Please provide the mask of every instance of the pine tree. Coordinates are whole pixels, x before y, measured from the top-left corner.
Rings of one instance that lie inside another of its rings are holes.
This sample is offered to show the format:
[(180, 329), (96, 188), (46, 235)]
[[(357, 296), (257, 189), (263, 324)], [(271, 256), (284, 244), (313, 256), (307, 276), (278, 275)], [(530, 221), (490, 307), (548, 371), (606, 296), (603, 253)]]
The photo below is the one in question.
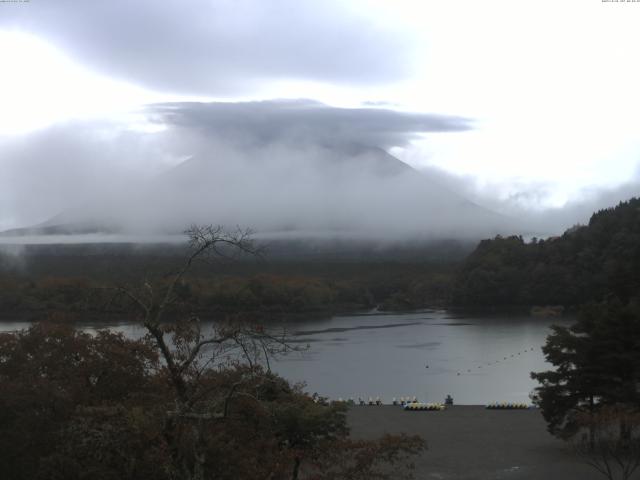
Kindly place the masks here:
[(624, 406), (633, 409), (640, 408), (640, 310), (637, 305), (631, 304), (624, 306), (618, 301), (608, 301), (583, 308), (576, 323), (570, 327), (554, 326), (543, 349), (547, 361), (555, 366), (555, 370), (534, 373), (530, 375), (541, 384), (536, 390), (539, 405), (548, 424), (548, 429), (552, 434), (564, 438), (574, 435), (579, 429), (577, 418), (587, 413), (593, 414), (604, 405)]

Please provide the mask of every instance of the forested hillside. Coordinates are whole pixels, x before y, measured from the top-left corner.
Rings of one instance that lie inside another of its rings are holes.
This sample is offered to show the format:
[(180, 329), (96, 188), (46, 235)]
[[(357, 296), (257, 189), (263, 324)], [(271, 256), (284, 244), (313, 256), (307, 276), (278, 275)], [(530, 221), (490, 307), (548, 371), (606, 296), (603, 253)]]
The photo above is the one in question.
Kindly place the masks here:
[(521, 236), (500, 237), (482, 241), (461, 267), (456, 279), (452, 296), (453, 304), (470, 306), (551, 305), (573, 306), (613, 295), (623, 300), (627, 300), (638, 295), (640, 284), (640, 198), (633, 198), (613, 208), (604, 209), (593, 214), (587, 226), (575, 226), (568, 230), (560, 237), (554, 237), (544, 240), (533, 239), (528, 243)]
[[(177, 292), (182, 311), (197, 312), (208, 317), (240, 311), (264, 317), (306, 314), (330, 315), (335, 312), (372, 309), (403, 310), (448, 304), (456, 267), (474, 246), (452, 242), (428, 249), (400, 251), (383, 256), (337, 257), (326, 251), (314, 256), (288, 258), (278, 251), (267, 250), (263, 257), (203, 263), (194, 267)], [(20, 317), (35, 319), (49, 318), (52, 314), (63, 313), (65, 317), (94, 318), (105, 315), (121, 317), (129, 311), (125, 298), (114, 296), (113, 287), (135, 283), (141, 275), (151, 278), (163, 278), (184, 261), (184, 245), (57, 245), (24, 247), (19, 255), (0, 254), (0, 318), (13, 319)]]

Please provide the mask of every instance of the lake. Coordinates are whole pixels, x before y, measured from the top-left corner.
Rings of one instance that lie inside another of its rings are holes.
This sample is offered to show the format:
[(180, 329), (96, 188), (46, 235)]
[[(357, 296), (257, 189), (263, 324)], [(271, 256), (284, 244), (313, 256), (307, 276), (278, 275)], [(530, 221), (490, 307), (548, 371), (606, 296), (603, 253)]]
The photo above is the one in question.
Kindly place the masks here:
[[(483, 316), (453, 313), (437, 309), (409, 313), (379, 313), (335, 316), (329, 319), (316, 319), (283, 325), (296, 345), (309, 346), (305, 351), (291, 353), (272, 362), (272, 369), (291, 381), (306, 381), (308, 391), (335, 399), (380, 397), (387, 404), (393, 397), (410, 396), (429, 402), (443, 401), (446, 394), (451, 394), (457, 404), (484, 404), (496, 401), (529, 402), (528, 394), (537, 385), (529, 377), (529, 372), (549, 369), (541, 351), (551, 323), (569, 324), (570, 320), (536, 318), (518, 315)], [(132, 337), (140, 337), (144, 332), (140, 326), (130, 324), (88, 326), (87, 331), (104, 326), (121, 331)], [(0, 324), (0, 330), (13, 330), (27, 327), (29, 323), (19, 322)]]

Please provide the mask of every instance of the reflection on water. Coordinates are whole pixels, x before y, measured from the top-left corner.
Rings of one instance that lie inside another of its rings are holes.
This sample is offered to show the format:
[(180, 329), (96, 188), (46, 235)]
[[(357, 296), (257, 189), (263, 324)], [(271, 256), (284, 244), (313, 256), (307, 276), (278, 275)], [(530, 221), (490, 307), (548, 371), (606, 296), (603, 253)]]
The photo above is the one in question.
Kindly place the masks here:
[[(545, 362), (540, 348), (549, 332), (549, 320), (520, 316), (502, 317), (454, 316), (442, 310), (412, 313), (394, 314), (359, 314), (279, 325), (290, 332), (292, 343), (309, 345), (309, 349), (281, 357), (270, 364), (274, 370), (293, 382), (306, 381), (308, 391), (334, 398), (381, 396), (388, 403), (392, 397), (417, 396), (420, 400), (430, 402), (441, 401), (450, 393), (459, 404), (483, 404), (495, 401), (528, 401), (528, 394), (535, 386), (528, 373), (550, 368)], [(146, 333), (138, 324), (108, 324), (111, 329), (122, 331), (129, 337), (138, 338)], [(0, 330), (15, 330), (28, 327), (27, 322), (0, 323)], [(106, 325), (89, 325), (85, 330), (93, 331)], [(552, 319), (554, 323), (568, 323), (567, 320)]]

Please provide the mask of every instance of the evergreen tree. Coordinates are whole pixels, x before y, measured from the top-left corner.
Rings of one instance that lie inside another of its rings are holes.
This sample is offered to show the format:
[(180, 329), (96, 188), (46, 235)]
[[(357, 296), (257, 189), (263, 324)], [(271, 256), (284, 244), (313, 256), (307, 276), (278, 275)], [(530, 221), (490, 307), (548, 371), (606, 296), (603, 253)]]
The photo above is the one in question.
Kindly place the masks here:
[(592, 414), (605, 405), (611, 405), (640, 408), (640, 308), (634, 304), (624, 305), (618, 301), (609, 301), (584, 307), (576, 323), (570, 327), (554, 326), (543, 349), (548, 362), (555, 366), (555, 370), (535, 373), (530, 375), (541, 384), (536, 390), (538, 401), (551, 433), (562, 438), (570, 437), (578, 431), (580, 423), (577, 419), (586, 413)]

